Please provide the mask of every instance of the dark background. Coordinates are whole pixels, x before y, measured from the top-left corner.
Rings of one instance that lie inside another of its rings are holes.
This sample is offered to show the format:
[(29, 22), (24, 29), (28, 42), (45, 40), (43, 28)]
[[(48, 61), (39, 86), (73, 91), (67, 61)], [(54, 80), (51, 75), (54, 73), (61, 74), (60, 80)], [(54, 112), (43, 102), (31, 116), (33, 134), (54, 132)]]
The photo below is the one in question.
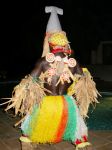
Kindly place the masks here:
[(28, 73), (32, 70), (36, 62), (41, 56), (43, 43), (47, 22), (49, 18), (49, 14), (45, 14), (45, 6), (53, 5), (58, 7), (63, 8), (64, 12), (63, 16), (59, 16), (62, 27), (64, 31), (66, 31), (68, 39), (71, 43), (71, 46), (75, 53), (75, 56), (81, 65), (86, 65), (90, 64), (90, 56), (91, 50), (96, 50), (98, 46), (101, 41), (112, 41), (112, 11), (111, 4), (107, 2), (91, 0), (87, 1), (80, 1), (68, 0), (44, 0), (26, 1), (20, 0), (18, 1), (10, 1), (8, 2), (4, 1), (4, 4), (1, 5), (2, 9), (1, 18), (1, 37), (0, 60), (0, 71), (6, 71), (8, 78), (12, 78), (24, 75)]

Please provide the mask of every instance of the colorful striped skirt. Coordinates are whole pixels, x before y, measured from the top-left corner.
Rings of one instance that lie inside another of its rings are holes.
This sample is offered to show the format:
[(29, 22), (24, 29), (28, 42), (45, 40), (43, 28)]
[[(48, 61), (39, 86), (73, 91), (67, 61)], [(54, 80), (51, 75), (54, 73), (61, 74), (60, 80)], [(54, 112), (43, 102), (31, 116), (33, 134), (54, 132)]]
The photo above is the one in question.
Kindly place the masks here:
[(62, 95), (64, 96), (45, 96), (41, 102), (42, 103), (38, 106), (34, 106), (32, 113), (26, 117), (24, 122), (22, 123), (21, 128), (24, 135), (28, 136), (28, 137), (32, 142), (39, 143), (55, 143), (64, 140), (75, 142), (77, 139), (81, 139), (83, 136), (87, 136), (87, 128), (80, 114), (74, 99), (73, 97), (66, 95)]

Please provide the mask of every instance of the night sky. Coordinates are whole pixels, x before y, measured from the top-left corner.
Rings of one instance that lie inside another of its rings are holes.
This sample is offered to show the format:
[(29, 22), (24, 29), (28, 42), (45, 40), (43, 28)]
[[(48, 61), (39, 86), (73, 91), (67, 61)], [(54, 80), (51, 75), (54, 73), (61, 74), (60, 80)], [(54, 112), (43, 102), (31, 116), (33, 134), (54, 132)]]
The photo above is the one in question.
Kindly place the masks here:
[(1, 22), (1, 38), (0, 63), (0, 70), (6, 70), (10, 76), (30, 73), (34, 66), (37, 60), (41, 57), (43, 42), (44, 37), (47, 23), (49, 16), (49, 14), (45, 14), (45, 6), (53, 5), (64, 9), (64, 16), (59, 16), (62, 27), (64, 31), (66, 31), (68, 39), (71, 43), (71, 46), (75, 53), (75, 57), (76, 57), (80, 64), (89, 64), (90, 60), (90, 54), (91, 50), (96, 50), (98, 45), (102, 41), (106, 41), (104, 40), (111, 41), (112, 39), (112, 11), (110, 3), (105, 4), (100, 2), (95, 3), (95, 0), (89, 0), (87, 4), (85, 1), (78, 1), (78, 3), (73, 0), (44, 0), (26, 1), (20, 0), (18, 1), (14, 1), (4, 2), (1, 7), (2, 7)]

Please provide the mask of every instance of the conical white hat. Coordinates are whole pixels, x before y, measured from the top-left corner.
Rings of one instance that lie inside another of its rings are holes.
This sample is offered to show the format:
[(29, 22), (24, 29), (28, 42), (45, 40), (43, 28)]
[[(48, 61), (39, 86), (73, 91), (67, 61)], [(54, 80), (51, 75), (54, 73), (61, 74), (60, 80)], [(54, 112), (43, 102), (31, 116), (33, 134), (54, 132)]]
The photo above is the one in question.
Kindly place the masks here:
[(47, 13), (51, 13), (50, 17), (48, 21), (47, 27), (46, 28), (46, 32), (55, 32), (62, 31), (61, 25), (58, 17), (58, 14), (63, 15), (63, 9), (57, 8), (59, 7), (51, 6), (46, 6), (45, 9), (46, 14)]
[(43, 50), (42, 57), (46, 56), (47, 53), (50, 52), (48, 41), (49, 36), (47, 35), (50, 33), (54, 32), (58, 32), (62, 31), (61, 25), (58, 17), (58, 14), (63, 15), (63, 9), (57, 8), (59, 7), (51, 6), (46, 6), (45, 9), (46, 14), (47, 13), (51, 13), (50, 18), (49, 17), (48, 23), (46, 29), (46, 33), (47, 33), (44, 40)]

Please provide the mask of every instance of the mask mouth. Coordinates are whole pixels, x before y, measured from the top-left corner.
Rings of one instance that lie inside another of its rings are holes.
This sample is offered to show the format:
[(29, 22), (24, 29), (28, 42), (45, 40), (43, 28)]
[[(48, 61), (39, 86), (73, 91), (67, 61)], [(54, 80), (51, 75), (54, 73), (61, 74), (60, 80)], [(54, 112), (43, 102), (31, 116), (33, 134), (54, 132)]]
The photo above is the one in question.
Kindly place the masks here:
[(63, 48), (54, 48), (56, 49), (52, 49), (51, 52), (51, 53), (55, 54), (60, 52), (68, 54), (73, 54), (73, 50), (69, 49), (67, 50)]

